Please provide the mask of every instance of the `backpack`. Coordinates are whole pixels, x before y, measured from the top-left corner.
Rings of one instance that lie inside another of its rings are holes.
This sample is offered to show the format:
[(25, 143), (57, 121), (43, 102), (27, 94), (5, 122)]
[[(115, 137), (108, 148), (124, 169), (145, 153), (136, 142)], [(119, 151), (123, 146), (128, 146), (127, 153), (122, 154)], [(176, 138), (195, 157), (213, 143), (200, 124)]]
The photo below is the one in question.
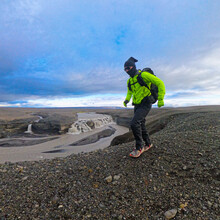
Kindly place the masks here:
[[(155, 76), (156, 76), (153, 71), (149, 68), (145, 68), (138, 74), (137, 81), (141, 86), (145, 86), (146, 87), (151, 91), (151, 95), (153, 99), (151, 99), (152, 104), (156, 103), (156, 102), (158, 99), (158, 88), (155, 84), (151, 83), (151, 88), (148, 87), (148, 86), (141, 76), (142, 71), (143, 72), (147, 72)], [(131, 85), (134, 85), (130, 83), (130, 81), (129, 79), (128, 87), (130, 91), (132, 91), (131, 89)]]

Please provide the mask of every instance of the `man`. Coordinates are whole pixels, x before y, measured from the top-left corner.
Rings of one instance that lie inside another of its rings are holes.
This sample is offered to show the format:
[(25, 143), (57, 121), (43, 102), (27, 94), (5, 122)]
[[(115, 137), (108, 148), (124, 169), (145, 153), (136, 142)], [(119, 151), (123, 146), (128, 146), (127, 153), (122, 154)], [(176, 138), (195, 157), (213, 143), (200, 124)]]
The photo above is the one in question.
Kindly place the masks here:
[[(155, 84), (158, 88), (158, 104), (157, 102), (158, 107), (164, 106), (164, 101), (163, 101), (165, 93), (165, 86), (163, 82), (158, 78), (154, 75), (148, 72), (142, 72), (136, 68), (135, 62), (139, 61), (132, 57), (131, 57), (124, 63), (124, 69), (130, 77), (127, 82), (128, 89), (126, 98), (123, 103), (126, 108), (128, 103), (132, 96), (132, 103), (134, 106), (134, 116), (130, 124), (136, 143), (135, 148), (130, 154), (130, 156), (136, 158), (140, 156), (143, 152), (149, 150), (152, 146), (145, 124), (145, 118), (149, 112), (152, 106), (152, 99), (153, 97), (150, 90), (151, 86), (151, 83)], [(148, 87), (140, 85), (137, 79), (138, 75), (141, 72), (141, 76), (144, 81)], [(142, 143), (142, 138), (144, 142), (144, 146)]]

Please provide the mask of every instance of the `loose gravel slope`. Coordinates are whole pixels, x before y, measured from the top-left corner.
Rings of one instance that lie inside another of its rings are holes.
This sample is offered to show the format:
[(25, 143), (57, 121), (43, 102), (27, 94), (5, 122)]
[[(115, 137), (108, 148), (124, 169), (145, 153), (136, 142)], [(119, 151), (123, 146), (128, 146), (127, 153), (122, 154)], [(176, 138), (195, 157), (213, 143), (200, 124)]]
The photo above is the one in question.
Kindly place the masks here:
[(219, 219), (220, 202), (219, 198), (220, 184), (220, 111), (216, 112), (198, 112), (183, 114), (173, 114), (164, 128), (151, 136), (154, 147), (147, 152), (143, 153), (139, 159), (133, 159), (128, 157), (129, 152), (133, 149), (134, 142), (109, 147), (104, 150), (99, 150), (91, 153), (72, 155), (65, 158), (32, 162), (9, 163), (0, 165), (0, 219), (139, 219), (165, 219), (164, 213), (171, 209), (176, 209), (178, 214), (172, 219), (189, 219), (214, 220)]

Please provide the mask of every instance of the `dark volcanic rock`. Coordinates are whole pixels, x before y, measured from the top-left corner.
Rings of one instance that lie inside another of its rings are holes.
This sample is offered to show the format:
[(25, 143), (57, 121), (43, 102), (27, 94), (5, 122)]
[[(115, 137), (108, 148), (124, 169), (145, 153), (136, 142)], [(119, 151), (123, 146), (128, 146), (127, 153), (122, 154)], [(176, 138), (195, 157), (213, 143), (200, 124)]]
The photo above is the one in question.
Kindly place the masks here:
[(44, 118), (37, 122), (34, 122), (32, 125), (32, 131), (37, 134), (48, 134), (52, 135), (55, 134), (59, 134), (66, 133), (76, 119), (76, 117), (63, 116), (58, 114), (45, 114), (47, 113), (41, 114), (43, 113), (39, 112), (38, 115), (42, 115), (42, 117)]
[(134, 137), (132, 131), (128, 132), (122, 135), (120, 135), (114, 138), (113, 139), (111, 142), (112, 147), (113, 146), (121, 144), (130, 142), (134, 140)]
[(63, 153), (67, 151), (68, 150), (63, 149), (59, 149), (57, 150), (53, 150), (41, 152), (44, 153)]
[[(71, 126), (76, 119), (77, 121), (77, 117), (78, 116), (74, 115), (72, 117), (60, 115), (58, 114), (50, 114), (43, 112), (39, 112), (34, 114), (35, 116), (30, 118), (24, 119), (19, 119), (8, 121), (0, 120), (0, 138), (8, 137), (12, 137), (20, 135), (28, 136), (31, 134), (24, 134), (24, 132), (28, 130), (27, 129), (29, 124), (32, 124), (32, 131), (37, 134), (51, 134), (49, 135), (57, 134), (61, 134), (66, 133)], [(44, 118), (39, 120), (39, 116), (43, 117)]]
[(59, 122), (59, 121), (53, 119), (45, 118), (47, 119), (43, 119), (38, 122), (34, 122), (32, 125), (32, 131), (37, 134), (60, 134), (61, 126)]
[(116, 119), (116, 123), (121, 126), (128, 127), (130, 127), (130, 123), (131, 119), (130, 117), (117, 117)]
[(92, 129), (96, 128), (95, 127), (95, 123), (91, 120), (90, 120), (85, 123)]
[(50, 138), (42, 139), (37, 139), (23, 140), (22, 138), (16, 139), (17, 138), (5, 141), (0, 141), (0, 147), (16, 147), (14, 146), (18, 147), (29, 146), (38, 144), (53, 140), (57, 139), (59, 137), (54, 137)]
[(20, 119), (9, 121), (0, 120), (0, 138), (8, 137), (12, 137), (11, 136), (23, 133), (26, 131), (27, 131), (28, 125), (34, 121), (35, 119), (36, 121), (36, 117), (32, 117), (34, 118)]

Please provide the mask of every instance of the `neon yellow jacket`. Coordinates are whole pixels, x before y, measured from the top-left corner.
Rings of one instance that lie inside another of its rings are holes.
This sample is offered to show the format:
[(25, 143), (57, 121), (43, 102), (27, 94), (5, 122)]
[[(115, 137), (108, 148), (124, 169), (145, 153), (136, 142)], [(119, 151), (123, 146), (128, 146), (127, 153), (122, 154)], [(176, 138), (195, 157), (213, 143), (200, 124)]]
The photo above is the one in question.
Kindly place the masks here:
[[(144, 86), (142, 86), (137, 82), (137, 78), (138, 74), (133, 77), (133, 78), (131, 77), (128, 79), (127, 84), (127, 95), (125, 100), (126, 100), (129, 102), (132, 96), (133, 105), (134, 104), (140, 104), (144, 97), (145, 98), (146, 96), (150, 96), (151, 94), (150, 90)], [(165, 86), (162, 80), (150, 73), (146, 72), (142, 72), (141, 75), (143, 79), (147, 84), (150, 89), (151, 87), (151, 83), (155, 84), (158, 88), (158, 100), (162, 100), (164, 99), (165, 91)], [(130, 91), (128, 86), (129, 82), (130, 79), (130, 82), (132, 91)], [(140, 72), (141, 72), (141, 70), (137, 70)]]

